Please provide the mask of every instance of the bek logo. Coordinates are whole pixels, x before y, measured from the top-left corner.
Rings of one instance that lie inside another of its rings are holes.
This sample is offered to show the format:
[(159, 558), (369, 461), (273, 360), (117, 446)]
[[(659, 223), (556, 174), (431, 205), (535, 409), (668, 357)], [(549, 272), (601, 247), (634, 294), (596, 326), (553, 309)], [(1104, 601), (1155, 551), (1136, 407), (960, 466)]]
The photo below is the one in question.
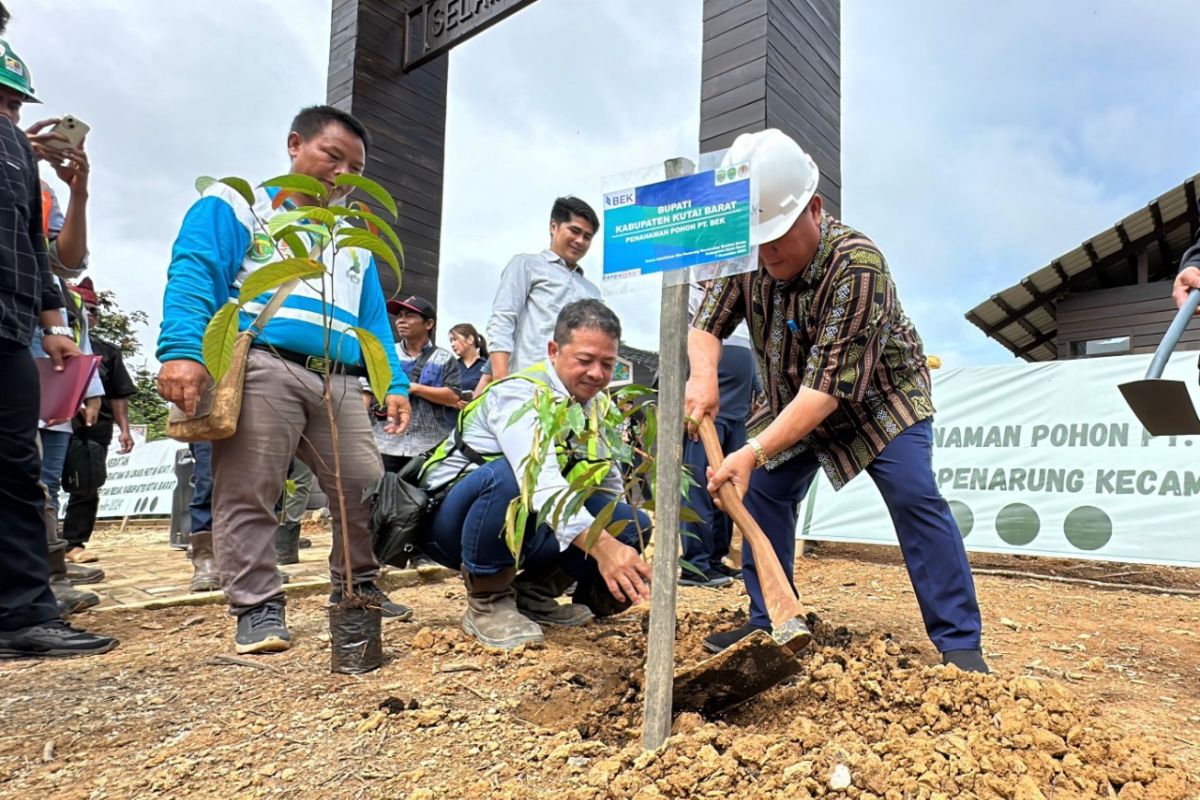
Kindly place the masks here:
[(361, 282), (362, 265), (360, 256), (357, 249), (350, 249), (351, 261), (351, 265), (347, 271), (347, 276), (352, 282), (357, 283)]
[(17, 75), (23, 75), (23, 67), (20, 61), (5, 55), (5, 66), (7, 70)]
[(606, 194), (604, 198), (605, 208), (617, 208), (636, 204), (636, 190), (632, 189), (615, 192)]
[(275, 249), (273, 241), (267, 234), (261, 233), (257, 233), (253, 238), (252, 242), (249, 248), (248, 255), (251, 260), (256, 263), (263, 264), (273, 259)]

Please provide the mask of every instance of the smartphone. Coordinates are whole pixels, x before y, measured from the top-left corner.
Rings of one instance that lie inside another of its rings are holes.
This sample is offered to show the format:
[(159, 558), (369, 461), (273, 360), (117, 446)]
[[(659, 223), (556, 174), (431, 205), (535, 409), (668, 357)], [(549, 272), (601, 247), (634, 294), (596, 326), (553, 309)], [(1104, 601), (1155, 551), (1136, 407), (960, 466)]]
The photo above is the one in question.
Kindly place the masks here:
[(90, 130), (89, 126), (71, 115), (66, 115), (48, 132), (62, 135), (63, 139), (51, 139), (46, 142), (46, 148), (53, 150), (64, 150), (70, 148), (78, 148), (82, 143), (86, 135)]

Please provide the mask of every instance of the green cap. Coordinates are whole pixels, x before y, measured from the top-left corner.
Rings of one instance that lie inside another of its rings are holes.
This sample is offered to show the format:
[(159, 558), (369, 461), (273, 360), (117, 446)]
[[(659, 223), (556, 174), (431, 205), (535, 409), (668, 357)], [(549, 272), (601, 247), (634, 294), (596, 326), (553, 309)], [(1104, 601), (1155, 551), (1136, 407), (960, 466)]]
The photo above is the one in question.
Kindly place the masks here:
[(6, 86), (24, 95), (28, 102), (41, 103), (36, 97), (31, 82), (29, 70), (25, 63), (10, 47), (6, 41), (0, 40), (0, 85)]

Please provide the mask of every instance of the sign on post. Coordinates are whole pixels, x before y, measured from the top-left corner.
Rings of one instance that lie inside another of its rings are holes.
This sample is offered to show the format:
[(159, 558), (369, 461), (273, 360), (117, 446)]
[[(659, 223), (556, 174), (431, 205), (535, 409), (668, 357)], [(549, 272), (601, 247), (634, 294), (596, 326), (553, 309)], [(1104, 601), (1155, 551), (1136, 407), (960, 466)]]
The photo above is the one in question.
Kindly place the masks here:
[(604, 274), (606, 279), (630, 277), (686, 268), (746, 257), (750, 254), (751, 189), (750, 170), (748, 164), (738, 164), (641, 186), (606, 192), (604, 196)]

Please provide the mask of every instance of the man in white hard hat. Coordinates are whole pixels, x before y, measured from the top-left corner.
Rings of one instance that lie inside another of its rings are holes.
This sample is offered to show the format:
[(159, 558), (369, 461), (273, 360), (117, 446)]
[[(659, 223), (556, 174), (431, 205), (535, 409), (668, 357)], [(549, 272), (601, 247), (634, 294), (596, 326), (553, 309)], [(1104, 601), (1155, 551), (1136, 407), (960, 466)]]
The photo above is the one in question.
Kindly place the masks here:
[[(873, 478), (889, 508), (927, 631), (946, 662), (975, 672), (988, 672), (981, 650), (981, 621), (972, 578), (960, 532), (936, 484), (931, 464), (933, 403), (921, 339), (901, 308), (887, 264), (873, 241), (823, 212), (817, 164), (790, 137), (775, 129), (739, 136), (725, 157), (728, 164), (750, 163), (759, 188), (759, 207), (750, 235), (759, 248), (759, 270), (715, 281), (693, 319), (688, 343), (691, 372), (686, 391), (686, 423), (694, 437), (697, 420), (719, 412), (717, 369), (722, 340), (747, 320), (769, 403), (768, 413), (750, 423), (752, 436), (744, 447), (731, 453), (709, 479), (709, 492), (732, 480), (769, 538), (790, 580), (794, 571), (796, 511), (820, 467), (837, 490), (864, 470)], [(755, 630), (770, 627), (751, 553), (746, 549), (742, 559), (752, 608), (748, 625), (707, 637), (705, 647), (717, 653)]]

